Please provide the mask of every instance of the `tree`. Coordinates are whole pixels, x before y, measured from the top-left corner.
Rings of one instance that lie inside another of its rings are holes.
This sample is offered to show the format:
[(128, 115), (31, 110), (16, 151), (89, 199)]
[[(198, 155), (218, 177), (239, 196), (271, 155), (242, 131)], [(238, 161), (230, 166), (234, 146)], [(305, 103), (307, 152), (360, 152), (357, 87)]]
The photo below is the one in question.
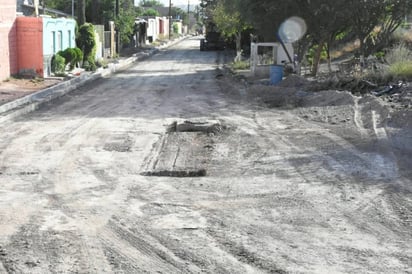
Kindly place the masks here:
[(150, 9), (146, 9), (143, 13), (143, 16), (159, 16), (159, 12), (156, 10), (152, 8), (148, 8)]
[(364, 37), (363, 42), (361, 48), (361, 55), (368, 56), (375, 52), (379, 51), (388, 46), (390, 42), (390, 39), (393, 33), (404, 21), (405, 16), (408, 15), (412, 8), (412, 1), (398, 0), (387, 0), (384, 4), (383, 14), (381, 15), (381, 19), (378, 23), (369, 34)]
[(235, 37), (237, 56), (238, 59), (241, 54), (241, 42), (242, 32), (250, 28), (250, 25), (245, 22), (242, 18), (240, 13), (237, 8), (233, 9), (233, 7), (238, 5), (241, 3), (236, 0), (223, 0), (218, 3), (213, 9), (212, 13), (214, 21), (218, 29), (224, 37), (229, 38)]
[(346, 0), (334, 0), (333, 2), (328, 0), (303, 0), (295, 2), (298, 4), (297, 10), (299, 9), (300, 16), (304, 19), (308, 27), (306, 37), (306, 39), (310, 39), (309, 44), (315, 45), (315, 52), (311, 71), (313, 75), (317, 74), (320, 61), (323, 51), (326, 50), (329, 67), (331, 70), (330, 61), (330, 45), (343, 33), (350, 27), (349, 23), (349, 18), (351, 14), (347, 8), (347, 4)]
[(78, 36), (76, 40), (76, 42), (78, 46), (82, 51), (84, 55), (83, 56), (83, 63), (84, 67), (88, 70), (93, 70), (93, 72), (96, 68), (95, 62), (96, 48), (96, 43), (95, 38), (94, 29), (93, 25), (89, 23), (84, 23), (86, 24), (81, 25), (79, 29)]
[(160, 1), (156, 0), (142, 0), (139, 5), (143, 7), (162, 7), (164, 6)]
[(77, 20), (78, 25), (80, 25), (80, 26), (86, 23), (86, 0), (78, 0)]
[(135, 10), (133, 5), (132, 0), (119, 0), (120, 2), (120, 6), (119, 15), (115, 20), (115, 24), (116, 28), (119, 32), (120, 38), (120, 42), (125, 45), (126, 44), (130, 43), (131, 38), (134, 32), (134, 28), (136, 15), (136, 10)]

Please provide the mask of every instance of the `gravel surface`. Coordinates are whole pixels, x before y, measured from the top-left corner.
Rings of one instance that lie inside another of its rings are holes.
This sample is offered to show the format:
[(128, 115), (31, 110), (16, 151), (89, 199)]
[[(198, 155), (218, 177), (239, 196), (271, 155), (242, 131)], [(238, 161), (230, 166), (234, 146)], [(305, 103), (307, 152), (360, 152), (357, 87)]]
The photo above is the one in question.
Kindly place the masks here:
[[(124, 71), (97, 81), (43, 106), (35, 112), (0, 125), (0, 272), (11, 273), (412, 273), (412, 234), (411, 113), (409, 108), (393, 108), (384, 99), (371, 96), (357, 97), (346, 91), (307, 92), (299, 79), (286, 81), (280, 86), (267, 86), (230, 76), (221, 66), (226, 60), (223, 52), (199, 52), (199, 39), (191, 38)], [(201, 129), (207, 124), (216, 125), (213, 130)]]

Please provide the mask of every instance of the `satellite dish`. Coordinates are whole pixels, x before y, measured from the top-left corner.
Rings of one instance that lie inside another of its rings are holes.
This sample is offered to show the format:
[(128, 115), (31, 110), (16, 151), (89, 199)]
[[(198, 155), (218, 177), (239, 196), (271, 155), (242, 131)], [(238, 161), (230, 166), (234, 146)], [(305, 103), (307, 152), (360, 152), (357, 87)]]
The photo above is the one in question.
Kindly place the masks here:
[(294, 16), (289, 18), (283, 22), (279, 28), (278, 33), (279, 36), (283, 42), (288, 43), (292, 43), (297, 41), (301, 39), (305, 34), (307, 30), (307, 26), (305, 22), (302, 18)]

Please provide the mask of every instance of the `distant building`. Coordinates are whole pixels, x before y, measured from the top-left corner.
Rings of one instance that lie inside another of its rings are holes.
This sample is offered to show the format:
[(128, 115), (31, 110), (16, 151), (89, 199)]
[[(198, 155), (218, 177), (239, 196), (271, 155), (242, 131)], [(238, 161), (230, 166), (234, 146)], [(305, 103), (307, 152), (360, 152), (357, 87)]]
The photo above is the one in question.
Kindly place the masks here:
[(147, 22), (147, 34), (146, 32), (148, 42), (151, 43), (159, 39), (165, 38), (165, 37), (169, 35), (169, 18), (165, 17), (149, 16), (143, 16), (136, 19), (139, 20), (143, 20)]

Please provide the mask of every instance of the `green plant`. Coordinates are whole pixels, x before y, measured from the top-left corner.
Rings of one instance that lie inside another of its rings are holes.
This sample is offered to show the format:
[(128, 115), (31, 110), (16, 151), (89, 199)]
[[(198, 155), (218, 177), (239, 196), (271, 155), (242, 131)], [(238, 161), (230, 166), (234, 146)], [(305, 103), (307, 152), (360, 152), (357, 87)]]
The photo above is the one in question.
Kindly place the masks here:
[(400, 43), (394, 47), (386, 54), (385, 58), (386, 62), (390, 65), (407, 61), (411, 61), (412, 59), (412, 52), (404, 43)]
[(388, 71), (393, 77), (397, 78), (408, 79), (408, 80), (412, 79), (412, 61), (403, 61), (395, 63), (394, 63), (390, 65)]
[(173, 33), (176, 33), (176, 35), (179, 31), (179, 27), (177, 23), (173, 23), (172, 27), (173, 29)]
[(152, 8), (149, 8), (143, 12), (143, 16), (159, 16), (159, 12), (156, 10)]
[(77, 40), (77, 43), (80, 49), (82, 50), (83, 54), (83, 67), (87, 70), (95, 71), (96, 69), (95, 61), (96, 49), (96, 43), (95, 38), (94, 29), (93, 25), (89, 23), (84, 23), (79, 29)]
[(65, 65), (70, 64), (70, 70), (72, 70), (75, 68), (76, 64), (78, 64), (82, 61), (83, 57), (83, 55), (82, 51), (78, 48), (67, 48), (66, 50), (62, 51), (61, 50), (58, 54), (65, 58)]
[(74, 51), (72, 48), (68, 48), (63, 51), (58, 52), (58, 54), (65, 58), (65, 65), (70, 64), (70, 69), (71, 71), (74, 67), (74, 65), (73, 61), (75, 58), (76, 53)]
[(81, 63), (83, 59), (83, 53), (81, 49), (76, 47), (77, 48), (73, 48), (73, 49), (75, 53), (75, 59), (73, 61), (75, 65)]
[(236, 70), (240, 70), (249, 69), (250, 67), (250, 65), (248, 61), (236, 61), (232, 63), (232, 69)]
[(65, 58), (58, 54), (58, 53), (53, 56), (51, 64), (51, 69), (53, 73), (58, 74), (64, 73), (65, 69)]
[(405, 43), (400, 43), (389, 50), (385, 57), (385, 59), (389, 66), (387, 70), (387, 73), (396, 79), (412, 79), (412, 52)]

